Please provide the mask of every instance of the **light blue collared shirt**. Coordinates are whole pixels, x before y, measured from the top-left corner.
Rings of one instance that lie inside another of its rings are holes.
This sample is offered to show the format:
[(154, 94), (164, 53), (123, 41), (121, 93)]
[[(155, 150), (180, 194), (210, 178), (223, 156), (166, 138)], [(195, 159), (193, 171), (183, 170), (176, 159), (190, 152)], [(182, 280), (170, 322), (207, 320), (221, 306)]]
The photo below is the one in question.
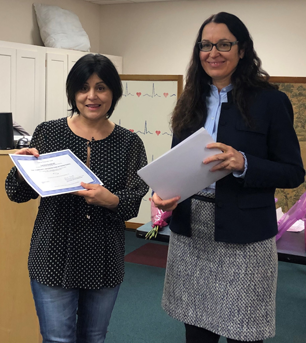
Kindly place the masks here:
[[(224, 88), (219, 92), (216, 86), (210, 84), (211, 90), (210, 95), (206, 97), (207, 114), (207, 118), (204, 126), (205, 128), (215, 141), (217, 141), (217, 135), (222, 103), (228, 103), (228, 98), (227, 93), (233, 89), (232, 83)], [(234, 177), (244, 178), (247, 168), (247, 161), (245, 157), (244, 153), (240, 152), (244, 155), (245, 165), (244, 171), (242, 174), (237, 172), (233, 172)], [(215, 194), (215, 182), (208, 187), (204, 190)]]

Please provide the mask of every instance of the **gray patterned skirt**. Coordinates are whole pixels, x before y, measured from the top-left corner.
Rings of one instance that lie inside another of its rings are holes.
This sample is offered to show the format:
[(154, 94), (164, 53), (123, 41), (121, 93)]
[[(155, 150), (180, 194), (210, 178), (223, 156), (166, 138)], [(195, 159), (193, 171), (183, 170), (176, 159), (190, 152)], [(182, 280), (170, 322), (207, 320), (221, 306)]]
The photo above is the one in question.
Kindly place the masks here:
[(277, 252), (275, 238), (259, 242), (247, 244), (233, 244), (214, 241), (214, 219), (215, 203), (192, 199), (191, 237), (182, 236), (171, 232), (162, 305), (165, 311), (174, 318), (185, 323), (206, 329), (219, 335), (236, 340), (247, 341), (253, 341), (266, 339), (275, 335), (275, 305), (277, 274)]

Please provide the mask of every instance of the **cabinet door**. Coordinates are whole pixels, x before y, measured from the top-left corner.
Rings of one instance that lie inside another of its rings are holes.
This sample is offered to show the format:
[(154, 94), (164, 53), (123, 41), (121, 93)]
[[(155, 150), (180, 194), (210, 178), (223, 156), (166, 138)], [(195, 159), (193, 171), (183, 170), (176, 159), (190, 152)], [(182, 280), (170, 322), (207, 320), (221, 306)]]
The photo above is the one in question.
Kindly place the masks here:
[[(68, 54), (68, 74), (69, 72), (76, 61), (81, 57), (87, 54), (91, 54), (93, 52), (77, 52), (79, 53), (74, 52)], [(122, 63), (123, 65), (123, 60), (121, 56), (110, 55), (102, 54), (104, 56), (108, 57), (112, 62), (116, 68), (119, 74), (122, 74), (123, 70)]]
[(16, 83), (16, 112), (13, 119), (22, 126), (32, 135), (37, 125), (45, 120), (45, 60), (44, 53), (41, 51), (17, 49), (16, 70), (17, 74), (16, 75), (17, 82)]
[(119, 74), (122, 74), (123, 72), (123, 60), (121, 56), (117, 56), (111, 55), (101, 54), (109, 58), (112, 62), (116, 68)]
[(71, 69), (78, 60), (78, 59), (87, 54), (90, 54), (86, 52), (81, 52), (79, 53), (69, 53), (68, 56), (68, 73), (69, 73)]
[(67, 54), (63, 54), (47, 53), (46, 85), (46, 120), (58, 119), (67, 116), (67, 110), (68, 106), (65, 85), (66, 87), (67, 69)]
[(0, 47), (0, 81), (1, 79), (0, 86), (0, 112), (12, 112), (14, 118), (15, 113), (16, 95), (15, 97), (16, 77), (16, 50), (12, 48)]

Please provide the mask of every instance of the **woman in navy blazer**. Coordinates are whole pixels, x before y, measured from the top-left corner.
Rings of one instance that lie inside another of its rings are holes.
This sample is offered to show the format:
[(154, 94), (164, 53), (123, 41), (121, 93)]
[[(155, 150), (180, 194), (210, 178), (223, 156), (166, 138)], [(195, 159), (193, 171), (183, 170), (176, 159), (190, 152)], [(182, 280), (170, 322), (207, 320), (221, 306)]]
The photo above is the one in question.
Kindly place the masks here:
[(294, 188), (303, 183), (305, 174), (298, 141), (293, 125), (293, 109), (288, 97), (268, 82), (269, 76), (261, 67), (261, 62), (253, 47), (253, 42), (247, 29), (240, 19), (229, 13), (221, 12), (207, 19), (201, 26), (195, 43), (186, 81), (186, 85), (172, 116), (173, 140), (172, 146), (176, 145), (201, 127), (205, 127), (217, 143), (208, 144), (207, 148), (218, 148), (223, 152), (206, 159), (203, 163), (219, 162), (211, 171), (225, 169), (231, 171), (229, 175), (190, 198), (178, 204), (179, 198), (162, 199), (155, 193), (152, 198), (156, 206), (163, 210), (174, 210), (170, 225), (171, 233), (162, 306), (169, 315), (185, 323), (187, 343), (208, 342), (218, 342), (221, 335), (231, 342), (260, 342), (275, 335), (275, 302), (277, 271), (277, 254), (275, 240), (277, 228), (274, 194), (276, 188)]

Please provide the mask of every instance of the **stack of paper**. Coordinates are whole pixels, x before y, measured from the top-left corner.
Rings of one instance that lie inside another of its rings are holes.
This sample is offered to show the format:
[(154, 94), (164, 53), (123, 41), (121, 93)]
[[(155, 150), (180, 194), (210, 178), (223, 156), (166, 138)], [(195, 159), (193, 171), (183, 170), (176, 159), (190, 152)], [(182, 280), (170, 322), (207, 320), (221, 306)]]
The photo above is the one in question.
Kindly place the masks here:
[(179, 144), (157, 159), (138, 171), (138, 175), (163, 199), (169, 199), (177, 196), (181, 196), (180, 202), (207, 187), (218, 180), (231, 173), (225, 170), (212, 172), (210, 171), (219, 161), (214, 162), (207, 164), (203, 164), (203, 160), (213, 155), (223, 153), (218, 149), (207, 149), (206, 145), (215, 141), (203, 127)]

